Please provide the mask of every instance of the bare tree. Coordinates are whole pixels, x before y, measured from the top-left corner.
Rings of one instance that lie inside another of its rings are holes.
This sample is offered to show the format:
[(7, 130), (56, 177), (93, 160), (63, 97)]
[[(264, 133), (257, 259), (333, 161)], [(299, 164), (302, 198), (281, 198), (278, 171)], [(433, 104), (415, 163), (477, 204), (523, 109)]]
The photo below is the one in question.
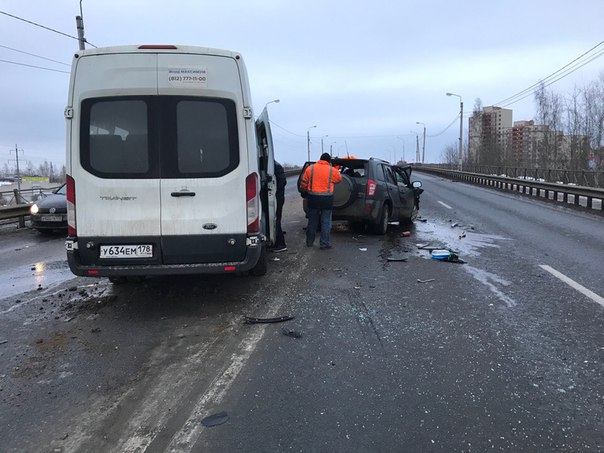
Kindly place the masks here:
[(25, 167), (23, 171), (23, 175), (26, 176), (34, 176), (36, 175), (36, 171), (34, 166), (31, 160), (27, 160), (26, 163)]
[(7, 177), (13, 174), (13, 172), (11, 168), (9, 167), (8, 163), (4, 163), (3, 166), (3, 176)]
[(562, 135), (561, 129), (562, 121), (562, 102), (560, 96), (552, 92), (545, 89), (545, 85), (542, 82), (535, 92), (535, 99), (537, 106), (537, 122), (542, 125), (547, 126), (544, 130), (542, 141), (539, 148), (539, 154), (536, 161), (544, 168), (564, 168), (566, 162), (560, 151)]
[(44, 176), (49, 177), (50, 170), (50, 166), (48, 161), (44, 161), (44, 163), (39, 165), (38, 169), (37, 170), (37, 174), (40, 176)]
[(458, 163), (458, 144), (454, 143), (446, 146), (441, 155), (441, 163), (446, 163), (452, 168), (456, 168)]

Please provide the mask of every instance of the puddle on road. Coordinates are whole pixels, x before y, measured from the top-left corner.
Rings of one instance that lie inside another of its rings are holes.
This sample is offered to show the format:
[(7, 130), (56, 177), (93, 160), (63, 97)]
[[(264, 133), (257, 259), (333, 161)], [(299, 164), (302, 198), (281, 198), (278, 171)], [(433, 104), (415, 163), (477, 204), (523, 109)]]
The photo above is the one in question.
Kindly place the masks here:
[[(415, 226), (417, 234), (420, 238), (417, 242), (427, 243), (431, 245), (453, 250), (464, 260), (464, 257), (479, 256), (482, 249), (489, 248), (500, 248), (499, 241), (508, 241), (512, 239), (496, 235), (477, 233), (468, 228), (467, 230), (463, 225), (452, 227), (452, 224), (439, 224), (428, 222), (422, 223), (416, 222)], [(459, 238), (462, 233), (466, 234), (463, 238)], [(427, 252), (425, 257), (431, 257)]]
[(2, 287), (2, 293), (0, 296), (2, 299), (11, 297), (40, 288), (49, 289), (75, 277), (71, 272), (66, 261), (60, 259), (59, 261), (39, 262), (30, 265), (10, 270), (9, 272), (4, 272), (0, 278), (0, 287)]
[[(415, 222), (419, 242), (455, 251), (461, 259), (480, 256), (482, 249), (499, 249), (502, 242), (512, 240), (502, 236), (477, 233), (468, 226), (458, 225), (454, 223), (438, 224), (430, 222), (421, 223)], [(501, 301), (509, 308), (516, 306), (515, 300), (505, 294), (505, 288), (511, 285), (511, 283), (495, 274), (464, 263), (462, 268), (466, 271), (476, 280), (484, 285)], [(431, 259), (430, 253), (426, 251), (420, 255), (426, 259)]]

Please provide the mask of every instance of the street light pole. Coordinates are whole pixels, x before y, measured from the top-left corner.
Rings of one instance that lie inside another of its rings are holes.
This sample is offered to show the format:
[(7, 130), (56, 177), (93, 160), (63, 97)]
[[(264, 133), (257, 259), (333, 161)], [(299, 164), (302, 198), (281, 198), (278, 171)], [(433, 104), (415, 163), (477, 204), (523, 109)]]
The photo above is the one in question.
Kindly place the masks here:
[(426, 127), (425, 123), (420, 122), (416, 122), (416, 124), (421, 124), (424, 126), (423, 129), (423, 138), (422, 153), (422, 157), (421, 162), (424, 163), (425, 161), (425, 150), (426, 132)]
[(280, 101), (279, 99), (275, 99), (275, 100), (270, 101), (266, 103), (264, 108), (266, 109), (269, 104), (274, 103), (279, 103)]
[(337, 143), (338, 142), (335, 141), (331, 142), (330, 147), (330, 155), (333, 156), (333, 144)]
[(462, 98), (460, 95), (452, 93), (446, 93), (447, 96), (454, 96), (459, 97), (460, 101), (460, 123), (459, 140), (458, 163), (458, 171), (462, 171), (462, 145), (463, 123), (463, 105)]
[(328, 135), (325, 135), (321, 137), (321, 150), (323, 154), (324, 152), (324, 144), (323, 139), (326, 137), (328, 137)]
[(310, 126), (307, 130), (307, 152), (308, 156), (307, 161), (310, 162), (310, 137), (309, 133), (310, 129), (318, 127), (315, 124), (314, 126)]
[(420, 161), (419, 141), (419, 137), (417, 132), (415, 131), (409, 131), (412, 133), (416, 135), (416, 163), (419, 163)]

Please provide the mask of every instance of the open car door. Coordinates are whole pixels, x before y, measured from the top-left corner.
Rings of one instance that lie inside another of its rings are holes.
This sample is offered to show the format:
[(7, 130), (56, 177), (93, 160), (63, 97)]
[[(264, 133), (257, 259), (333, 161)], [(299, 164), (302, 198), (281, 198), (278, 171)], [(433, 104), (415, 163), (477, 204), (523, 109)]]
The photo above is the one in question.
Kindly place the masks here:
[(265, 222), (265, 232), (269, 245), (274, 245), (276, 238), (276, 181), (274, 169), (274, 151), (270, 126), (267, 109), (265, 107), (261, 114), (256, 121), (256, 137), (258, 150), (261, 191), (261, 200), (263, 215)]

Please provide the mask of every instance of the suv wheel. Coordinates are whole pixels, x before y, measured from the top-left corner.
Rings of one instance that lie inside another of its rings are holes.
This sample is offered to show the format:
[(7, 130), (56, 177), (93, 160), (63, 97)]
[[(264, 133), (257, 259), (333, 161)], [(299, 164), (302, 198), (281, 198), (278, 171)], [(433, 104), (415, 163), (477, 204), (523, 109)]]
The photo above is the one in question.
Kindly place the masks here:
[(413, 210), (409, 216), (401, 218), (400, 220), (401, 224), (410, 224), (414, 222), (417, 218), (419, 209), (417, 204), (414, 204)]
[(380, 220), (378, 224), (374, 225), (374, 232), (377, 234), (382, 235), (386, 234), (388, 226), (389, 216), (389, 212), (388, 207), (389, 206), (385, 205), (382, 208), (381, 214), (380, 216)]

